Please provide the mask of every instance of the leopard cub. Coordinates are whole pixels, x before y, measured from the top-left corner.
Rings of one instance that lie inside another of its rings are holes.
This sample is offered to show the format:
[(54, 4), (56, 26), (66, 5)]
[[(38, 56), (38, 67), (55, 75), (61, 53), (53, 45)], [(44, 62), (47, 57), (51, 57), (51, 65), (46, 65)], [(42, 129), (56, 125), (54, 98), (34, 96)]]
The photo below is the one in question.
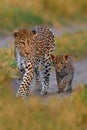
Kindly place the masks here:
[(74, 68), (72, 58), (71, 56), (67, 54), (65, 55), (56, 55), (56, 56), (52, 54), (51, 53), (51, 57), (54, 67), (55, 67), (56, 77), (58, 89), (58, 93), (61, 92), (66, 91), (64, 90), (71, 91), (72, 89), (72, 83), (74, 76)]

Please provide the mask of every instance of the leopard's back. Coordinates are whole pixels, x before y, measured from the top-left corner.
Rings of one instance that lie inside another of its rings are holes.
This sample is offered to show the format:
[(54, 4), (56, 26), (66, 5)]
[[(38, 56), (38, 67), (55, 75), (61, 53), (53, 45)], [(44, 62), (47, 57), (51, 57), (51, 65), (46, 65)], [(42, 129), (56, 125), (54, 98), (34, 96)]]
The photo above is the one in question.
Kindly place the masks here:
[(37, 35), (35, 39), (34, 40), (34, 41), (36, 45), (37, 52), (42, 52), (43, 55), (43, 53), (47, 53), (49, 52), (47, 51), (52, 52), (55, 50), (55, 44), (54, 35), (52, 31), (46, 26), (37, 26), (33, 29), (35, 30)]

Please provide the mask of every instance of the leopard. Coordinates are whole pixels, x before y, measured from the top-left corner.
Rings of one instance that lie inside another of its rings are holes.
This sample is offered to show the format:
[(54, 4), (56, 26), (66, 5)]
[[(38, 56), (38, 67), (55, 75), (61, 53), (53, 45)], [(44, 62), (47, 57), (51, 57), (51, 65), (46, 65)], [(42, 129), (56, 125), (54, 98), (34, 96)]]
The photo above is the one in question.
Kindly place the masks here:
[(55, 55), (51, 54), (51, 58), (53, 63), (53, 65), (55, 68), (56, 78), (58, 90), (58, 93), (65, 92), (63, 91), (71, 92), (72, 90), (72, 83), (74, 76), (74, 70), (73, 59), (71, 55), (69, 54), (61, 54)]
[[(54, 54), (53, 53), (55, 49), (55, 43), (54, 34), (51, 29), (46, 26), (41, 25), (37, 25), (39, 26), (36, 26), (31, 29), (22, 29), (14, 30), (13, 34), (14, 42), (14, 53), (17, 64), (18, 69), (22, 74), (23, 76), (22, 81), (20, 85), (16, 95), (18, 97), (22, 97), (23, 99), (27, 98), (30, 94), (30, 97), (32, 94), (32, 90), (31, 92), (30, 86), (31, 82), (35, 75), (35, 85), (38, 90), (40, 90), (40, 94), (43, 95), (48, 93), (49, 91), (49, 82), (51, 66), (51, 59), (50, 54)], [(40, 69), (40, 64), (42, 67), (42, 69)], [(41, 73), (42, 75), (42, 81), (41, 78)]]

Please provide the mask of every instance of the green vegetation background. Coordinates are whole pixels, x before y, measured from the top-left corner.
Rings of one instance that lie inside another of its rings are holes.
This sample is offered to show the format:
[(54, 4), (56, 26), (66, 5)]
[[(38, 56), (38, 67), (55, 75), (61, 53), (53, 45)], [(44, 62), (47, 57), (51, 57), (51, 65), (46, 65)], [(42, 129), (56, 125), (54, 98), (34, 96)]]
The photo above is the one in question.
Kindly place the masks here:
[(5, 31), (3, 32), (10, 30), (10, 31), (16, 28), (21, 27), (27, 27), (38, 24), (45, 24), (58, 26), (65, 25), (69, 23), (77, 22), (87, 22), (87, 0), (52, 0), (33, 0), (35, 1), (29, 0), (20, 0), (22, 1), (14, 0), (0, 0), (0, 32)]

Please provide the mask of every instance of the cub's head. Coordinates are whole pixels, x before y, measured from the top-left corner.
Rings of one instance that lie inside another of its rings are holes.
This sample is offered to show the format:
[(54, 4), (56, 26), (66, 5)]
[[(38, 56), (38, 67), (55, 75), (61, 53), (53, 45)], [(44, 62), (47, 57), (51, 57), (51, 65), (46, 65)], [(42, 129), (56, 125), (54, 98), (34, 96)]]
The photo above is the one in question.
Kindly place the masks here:
[(52, 54), (51, 53), (51, 58), (56, 70), (59, 72), (60, 72), (65, 69), (67, 65), (70, 61), (71, 60), (70, 55), (66, 54), (67, 55), (56, 55), (56, 56)]
[(15, 46), (19, 49), (20, 53), (22, 56), (26, 56), (29, 55), (30, 51), (32, 51), (32, 43), (36, 35), (36, 32), (34, 31), (29, 31), (25, 29), (20, 29), (22, 30), (16, 30), (13, 32), (14, 42)]

